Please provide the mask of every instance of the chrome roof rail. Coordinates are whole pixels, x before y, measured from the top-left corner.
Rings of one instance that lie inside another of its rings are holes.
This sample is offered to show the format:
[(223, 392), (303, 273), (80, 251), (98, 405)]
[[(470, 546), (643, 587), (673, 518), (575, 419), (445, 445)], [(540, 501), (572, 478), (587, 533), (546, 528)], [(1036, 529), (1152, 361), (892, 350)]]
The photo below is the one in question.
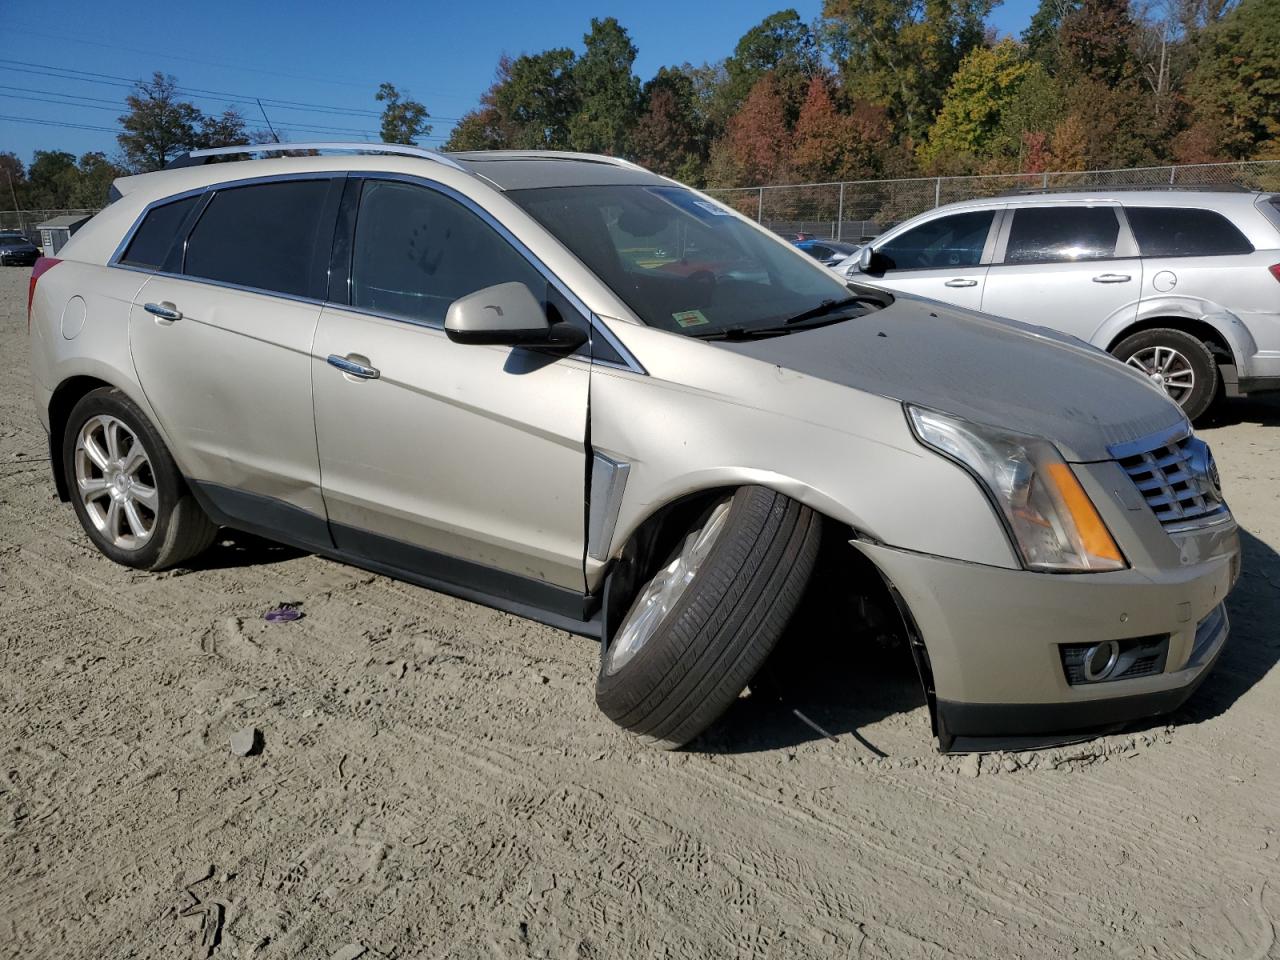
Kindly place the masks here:
[(382, 154), (413, 157), (439, 163), (451, 168), (465, 172), (461, 165), (439, 152), (411, 145), (365, 142), (285, 142), (281, 143), (250, 144), (193, 150), (181, 154), (166, 164), (165, 169), (204, 165), (211, 157), (303, 151), (311, 153), (332, 152), (348, 152)]

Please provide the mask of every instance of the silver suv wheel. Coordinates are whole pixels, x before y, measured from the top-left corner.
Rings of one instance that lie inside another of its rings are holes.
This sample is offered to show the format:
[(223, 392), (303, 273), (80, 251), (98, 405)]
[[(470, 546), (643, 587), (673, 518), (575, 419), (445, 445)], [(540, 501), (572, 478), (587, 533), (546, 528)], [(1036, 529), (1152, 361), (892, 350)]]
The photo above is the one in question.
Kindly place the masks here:
[(149, 455), (140, 438), (122, 421), (114, 416), (103, 414), (91, 418), (84, 423), (77, 437), (74, 456), (76, 491), (92, 524), (116, 547), (123, 550), (138, 550), (150, 540), (155, 528), (159, 507), (159, 496)]
[(1177, 350), (1167, 346), (1152, 346), (1138, 351), (1128, 358), (1127, 363), (1146, 373), (1152, 381), (1165, 390), (1176, 401), (1181, 403), (1193, 392), (1196, 382), (1195, 371), (1189, 359)]

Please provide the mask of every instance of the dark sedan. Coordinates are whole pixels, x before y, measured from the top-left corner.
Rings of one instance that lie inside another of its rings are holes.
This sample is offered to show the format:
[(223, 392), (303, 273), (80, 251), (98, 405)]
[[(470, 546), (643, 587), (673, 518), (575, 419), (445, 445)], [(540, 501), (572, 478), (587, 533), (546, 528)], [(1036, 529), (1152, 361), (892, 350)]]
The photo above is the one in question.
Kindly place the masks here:
[(0, 231), (0, 265), (9, 266), (32, 266), (40, 255), (39, 249), (23, 234), (13, 231)]
[(817, 259), (827, 266), (833, 266), (860, 250), (861, 244), (835, 240), (804, 239), (793, 242), (795, 246)]

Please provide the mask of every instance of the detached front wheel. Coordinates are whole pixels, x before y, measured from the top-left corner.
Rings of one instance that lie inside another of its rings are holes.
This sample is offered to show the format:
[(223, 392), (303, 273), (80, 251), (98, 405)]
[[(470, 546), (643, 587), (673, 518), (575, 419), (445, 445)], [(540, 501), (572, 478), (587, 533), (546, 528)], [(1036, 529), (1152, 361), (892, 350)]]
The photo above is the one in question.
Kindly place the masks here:
[(763, 487), (744, 487), (708, 506), (640, 590), (603, 655), (597, 682), (597, 703), (614, 722), (658, 745), (671, 748), (683, 745), (707, 728), (732, 704), (772, 651), (794, 611), (813, 570), (819, 546), (821, 522), (817, 514), (796, 501)]

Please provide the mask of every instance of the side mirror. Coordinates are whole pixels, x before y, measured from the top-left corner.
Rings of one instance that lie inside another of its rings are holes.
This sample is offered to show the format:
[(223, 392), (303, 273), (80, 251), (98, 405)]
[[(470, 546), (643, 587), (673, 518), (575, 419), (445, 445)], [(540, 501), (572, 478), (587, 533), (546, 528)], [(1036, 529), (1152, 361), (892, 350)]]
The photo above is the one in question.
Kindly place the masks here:
[(546, 349), (558, 352), (571, 352), (587, 340), (587, 334), (577, 326), (564, 322), (550, 323), (542, 305), (524, 283), (508, 282), (481, 289), (454, 301), (447, 310), (445, 321), (445, 332), (452, 341), (464, 344), (494, 344)]
[(859, 258), (857, 264), (858, 270), (864, 273), (872, 273), (875, 260), (875, 254), (869, 243), (863, 246), (859, 253)]

